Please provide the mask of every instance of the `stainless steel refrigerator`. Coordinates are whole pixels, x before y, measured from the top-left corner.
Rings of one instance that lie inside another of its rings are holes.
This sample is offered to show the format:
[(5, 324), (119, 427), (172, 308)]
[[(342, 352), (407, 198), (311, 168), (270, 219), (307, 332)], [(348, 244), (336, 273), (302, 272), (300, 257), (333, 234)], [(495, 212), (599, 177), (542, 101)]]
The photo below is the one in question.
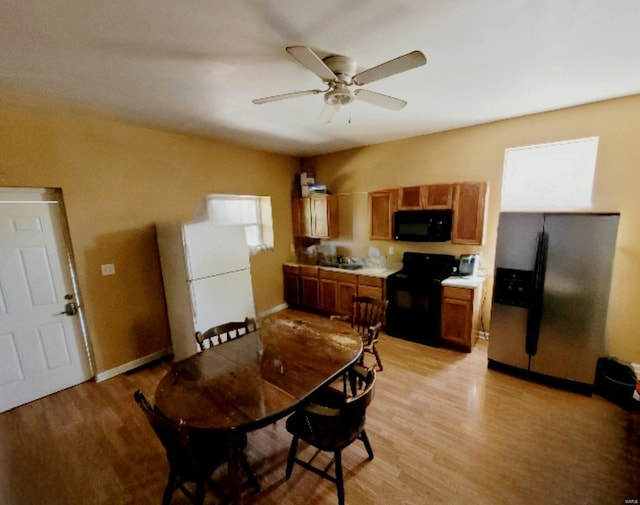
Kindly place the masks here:
[(592, 391), (598, 357), (605, 355), (605, 337), (612, 267), (619, 218), (619, 214), (511, 213), (501, 213), (499, 219), (493, 301), (488, 352), (489, 368), (501, 370), (587, 394)]

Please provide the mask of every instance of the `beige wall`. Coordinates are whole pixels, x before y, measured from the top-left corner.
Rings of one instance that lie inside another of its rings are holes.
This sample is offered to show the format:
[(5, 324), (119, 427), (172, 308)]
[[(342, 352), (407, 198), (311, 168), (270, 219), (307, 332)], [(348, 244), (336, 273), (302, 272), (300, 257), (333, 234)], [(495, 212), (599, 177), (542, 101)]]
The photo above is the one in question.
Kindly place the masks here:
[[(640, 237), (638, 231), (640, 224), (640, 141), (640, 95), (441, 133), (381, 144), (303, 160), (304, 167), (315, 171), (317, 182), (326, 184), (331, 191), (340, 195), (340, 212), (341, 236), (337, 243), (356, 256), (365, 255), (369, 245), (376, 245), (386, 255), (390, 245), (395, 247), (395, 252), (388, 260), (398, 262), (406, 245), (390, 242), (368, 242), (367, 191), (429, 183), (467, 181), (487, 181), (490, 185), (485, 246), (481, 247), (457, 246), (450, 244), (410, 244), (408, 249), (413, 250), (458, 254), (481, 250), (483, 254), (481, 265), (492, 274), (499, 209), (503, 160), (505, 148), (562, 140), (594, 136), (600, 137), (593, 199), (595, 211), (619, 211), (621, 215), (614, 268), (608, 327), (608, 349), (611, 354), (623, 359), (640, 363)], [(484, 309), (484, 322), (489, 327), (491, 282), (489, 282), (488, 296)]]
[[(300, 163), (297, 158), (265, 153), (213, 140), (159, 131), (130, 124), (82, 111), (74, 111), (51, 104), (25, 104), (13, 96), (0, 95), (0, 186), (62, 187), (90, 339), (98, 372), (106, 371), (169, 346), (170, 341), (154, 225), (156, 221), (191, 219), (200, 200), (208, 193), (271, 195), (275, 230), (275, 249), (252, 257), (251, 263), (256, 311), (261, 312), (283, 303), (281, 263), (290, 259), (290, 245), (292, 241), (290, 189)], [(116, 276), (102, 277), (100, 267), (103, 263), (115, 263)]]
[[(60, 187), (63, 192), (97, 372), (108, 370), (166, 347), (170, 344), (154, 230), (154, 221), (190, 218), (201, 197), (209, 193), (263, 194), (272, 196), (276, 249), (252, 257), (252, 272), (257, 312), (265, 311), (283, 302), (281, 264), (289, 259), (292, 237), (289, 196), (294, 175), (300, 164), (296, 158), (260, 152), (218, 141), (145, 128), (85, 112), (71, 111), (49, 104), (25, 105), (10, 95), (0, 95), (0, 186)], [(636, 139), (640, 128), (640, 95), (595, 104), (373, 146), (302, 160), (302, 165), (316, 171), (316, 179), (340, 195), (340, 243), (353, 255), (365, 255), (368, 245), (378, 246), (385, 255), (390, 244), (396, 248), (389, 261), (399, 263), (404, 248), (395, 242), (368, 242), (367, 191), (425, 183), (485, 180), (490, 183), (486, 244), (482, 247), (411, 243), (410, 250), (452, 253), (483, 251), (482, 266), (492, 272), (504, 148), (597, 135), (600, 139), (594, 197), (595, 211), (621, 211), (608, 330), (610, 354), (640, 363), (640, 235), (636, 231), (640, 218), (640, 144)], [(117, 276), (101, 277), (100, 264), (115, 263)], [(485, 325), (489, 325), (490, 295), (485, 304)]]

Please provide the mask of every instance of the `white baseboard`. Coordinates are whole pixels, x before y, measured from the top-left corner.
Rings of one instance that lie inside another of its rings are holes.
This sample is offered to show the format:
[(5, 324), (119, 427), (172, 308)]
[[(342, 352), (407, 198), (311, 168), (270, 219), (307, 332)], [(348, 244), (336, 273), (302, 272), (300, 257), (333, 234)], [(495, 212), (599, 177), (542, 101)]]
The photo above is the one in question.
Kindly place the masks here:
[(103, 372), (96, 374), (95, 379), (96, 382), (100, 382), (111, 378), (139, 367), (169, 355), (173, 352), (171, 348), (167, 348), (137, 359)]
[[(123, 373), (127, 372), (173, 353), (172, 348), (167, 348), (162, 350), (137, 359), (119, 366), (103, 372), (98, 373), (95, 377), (96, 382), (100, 382), (111, 378)], [(257, 318), (259, 319), (288, 308), (288, 304), (284, 303), (257, 314)]]
[(262, 312), (258, 313), (256, 318), (260, 319), (267, 316), (288, 308), (288, 304), (284, 303)]

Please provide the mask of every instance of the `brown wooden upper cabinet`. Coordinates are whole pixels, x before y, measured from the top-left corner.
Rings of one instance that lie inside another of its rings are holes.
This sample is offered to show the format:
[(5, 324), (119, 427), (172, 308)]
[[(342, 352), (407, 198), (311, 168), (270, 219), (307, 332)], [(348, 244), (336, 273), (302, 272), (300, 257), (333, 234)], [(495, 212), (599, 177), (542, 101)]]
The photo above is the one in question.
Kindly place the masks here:
[(428, 209), (451, 209), (453, 200), (454, 184), (434, 184), (425, 186), (424, 185), (423, 196), (423, 208)]
[(417, 210), (422, 209), (423, 198), (422, 198), (424, 186), (416, 186), (414, 187), (410, 187), (400, 188), (397, 190), (398, 194), (398, 204), (397, 206), (398, 210)]
[(461, 183), (455, 184), (455, 188), (453, 206), (452, 243), (459, 244), (482, 245), (484, 236), (485, 205), (487, 194), (487, 184), (483, 182), (475, 183)]
[(314, 196), (294, 198), (292, 203), (294, 235), (312, 238), (330, 238), (338, 235), (337, 197), (330, 195), (314, 195)]
[(369, 193), (370, 233), (370, 239), (375, 240), (391, 240), (393, 231), (393, 214), (396, 209), (396, 190), (385, 190)]
[(454, 184), (435, 184), (401, 188), (397, 189), (398, 195), (398, 210), (444, 209), (451, 209), (452, 205), (454, 188)]
[(370, 240), (393, 240), (393, 214), (396, 210), (419, 209), (452, 209), (453, 218), (452, 243), (457, 244), (480, 245), (484, 242), (484, 225), (488, 187), (487, 183), (481, 182), (465, 182), (467, 183), (436, 184), (385, 190), (369, 193), (370, 225)]

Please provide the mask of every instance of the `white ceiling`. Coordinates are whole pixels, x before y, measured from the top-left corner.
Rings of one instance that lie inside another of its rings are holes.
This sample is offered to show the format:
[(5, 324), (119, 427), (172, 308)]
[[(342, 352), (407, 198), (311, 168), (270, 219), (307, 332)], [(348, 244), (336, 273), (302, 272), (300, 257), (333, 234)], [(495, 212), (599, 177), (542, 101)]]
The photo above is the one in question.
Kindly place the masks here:
[[(640, 0), (325, 0), (319, 1), (287, 0), (0, 0), (0, 86), (29, 96), (67, 100), (153, 126), (213, 136), (278, 153), (306, 156), (445, 130), (611, 98), (640, 93)], [(328, 126), (317, 121), (323, 104), (322, 95), (312, 95), (254, 106), (250, 99), (312, 88), (325, 88), (319, 78), (284, 51), (287, 45), (307, 45), (323, 56), (331, 52), (356, 58), (360, 71), (417, 49), (426, 55), (428, 65), (366, 85), (366, 89), (408, 100), (408, 105), (398, 113), (359, 101), (343, 108)]]

